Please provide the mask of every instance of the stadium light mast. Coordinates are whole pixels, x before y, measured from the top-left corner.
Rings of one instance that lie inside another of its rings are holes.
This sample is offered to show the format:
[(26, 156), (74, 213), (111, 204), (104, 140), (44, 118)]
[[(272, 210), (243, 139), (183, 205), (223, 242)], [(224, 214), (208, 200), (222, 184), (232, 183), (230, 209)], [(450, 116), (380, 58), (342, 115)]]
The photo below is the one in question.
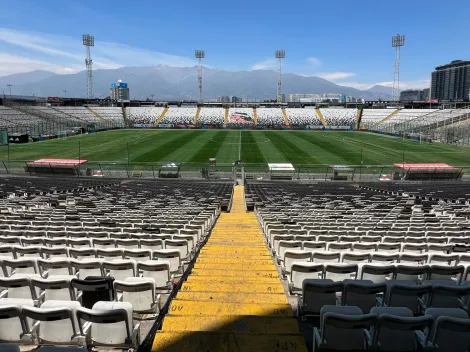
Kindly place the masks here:
[(7, 84), (7, 86), (9, 89), (9, 94), (11, 97), (11, 90), (12, 84)]
[(398, 102), (400, 94), (399, 85), (400, 63), (400, 48), (405, 45), (404, 44), (405, 39), (405, 35), (402, 35), (398, 34), (392, 37), (392, 47), (396, 47), (396, 53), (394, 67), (394, 78), (392, 92), (392, 100)]
[(202, 91), (202, 76), (203, 72), (202, 61), (205, 57), (205, 51), (203, 50), (195, 50), (195, 56), (198, 60), (198, 76), (199, 96), (199, 101), (202, 105), (203, 102)]
[(93, 95), (93, 86), (92, 67), (91, 50), (90, 48), (94, 46), (94, 36), (87, 34), (83, 34), (82, 38), (83, 40), (83, 44), (86, 48), (86, 60), (85, 58), (87, 81), (87, 97), (88, 99), (92, 99)]
[(282, 103), (282, 61), (285, 57), (285, 50), (281, 49), (280, 50), (276, 50), (275, 54), (275, 58), (278, 59), (278, 73), (277, 92), (277, 103)]

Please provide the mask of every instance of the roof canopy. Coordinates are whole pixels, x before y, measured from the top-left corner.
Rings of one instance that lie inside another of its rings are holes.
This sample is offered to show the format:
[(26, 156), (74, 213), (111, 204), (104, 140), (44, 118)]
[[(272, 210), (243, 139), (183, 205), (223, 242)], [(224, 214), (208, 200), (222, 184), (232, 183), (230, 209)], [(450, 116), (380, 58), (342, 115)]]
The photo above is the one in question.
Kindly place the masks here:
[(55, 159), (43, 158), (45, 159), (40, 159), (30, 163), (28, 163), (28, 165), (33, 166), (40, 166), (42, 165), (47, 166), (73, 166), (87, 163), (87, 160), (81, 159), (80, 160), (76, 159)]
[(180, 167), (181, 163), (179, 162), (165, 162), (163, 163), (162, 164), (162, 168), (176, 168)]
[(399, 163), (395, 163), (394, 166), (403, 169), (407, 171), (423, 171), (444, 170), (450, 171), (453, 170), (458, 170), (458, 169), (454, 167), (444, 163), (425, 163), (417, 164)]
[(268, 163), (269, 170), (272, 171), (295, 171), (295, 169), (291, 163)]
[(329, 165), (329, 169), (330, 168), (335, 171), (354, 171), (354, 168), (351, 167), (347, 165)]

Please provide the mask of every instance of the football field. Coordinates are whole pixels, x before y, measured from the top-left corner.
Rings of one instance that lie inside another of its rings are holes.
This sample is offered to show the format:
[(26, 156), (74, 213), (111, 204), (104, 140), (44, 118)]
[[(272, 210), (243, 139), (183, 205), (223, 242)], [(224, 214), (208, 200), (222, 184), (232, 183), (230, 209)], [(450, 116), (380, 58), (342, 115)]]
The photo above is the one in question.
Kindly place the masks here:
[[(361, 132), (303, 131), (245, 131), (223, 130), (117, 130), (53, 140), (18, 145), (10, 144), (10, 161), (19, 160), (28, 161), (46, 158), (86, 159), (90, 162), (128, 163), (143, 163), (176, 162), (206, 164), (211, 157), (215, 157), (218, 163), (231, 163), (240, 159), (249, 164), (258, 164), (290, 162), (296, 165), (344, 164), (357, 165), (361, 164), (361, 150), (363, 165), (390, 165), (394, 163), (409, 162), (443, 162), (456, 166), (470, 165), (470, 148), (434, 143), (424, 143), (387, 136)], [(4, 161), (8, 160), (8, 148), (4, 145), (0, 150), (0, 160)]]

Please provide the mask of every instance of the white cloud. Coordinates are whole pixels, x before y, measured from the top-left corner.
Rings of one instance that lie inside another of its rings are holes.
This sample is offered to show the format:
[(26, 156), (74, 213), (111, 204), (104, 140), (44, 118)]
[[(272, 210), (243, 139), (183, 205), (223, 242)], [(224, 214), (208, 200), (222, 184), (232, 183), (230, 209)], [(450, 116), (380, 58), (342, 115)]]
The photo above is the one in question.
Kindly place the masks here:
[[(84, 49), (82, 45), (81, 37), (78, 38), (54, 34), (34, 33), (23, 32), (6, 28), (0, 28), (0, 52), (8, 52), (8, 56), (4, 55), (0, 75), (27, 72), (23, 63), (30, 61), (31, 65), (30, 71), (34, 69), (50, 70), (59, 73), (67, 73), (76, 72), (84, 69)], [(125, 66), (139, 66), (164, 65), (185, 67), (197, 64), (194, 59), (126, 45), (122, 44), (95, 40), (95, 45), (92, 49), (92, 58), (95, 69), (113, 69)]]
[(144, 65), (153, 65), (158, 64), (167, 65), (175, 67), (187, 67), (196, 65), (196, 61), (190, 58), (152, 51), (147, 49), (133, 47), (117, 43), (107, 42), (101, 42), (96, 47), (97, 52), (103, 60), (106, 56), (120, 62), (126, 62), (126, 65), (135, 66)]
[(334, 83), (339, 85), (344, 86), (350, 87), (362, 90), (365, 90), (371, 88), (371, 87), (376, 84), (366, 83), (364, 83), (347, 81), (343, 81), (339, 80), (341, 81), (334, 81)]
[(321, 72), (313, 75), (321, 78), (334, 81), (336, 80), (340, 80), (352, 77), (354, 77), (356, 74), (352, 72)]
[(8, 74), (29, 72), (35, 70), (45, 70), (50, 71), (61, 74), (66, 74), (75, 73), (81, 70), (83, 67), (76, 65), (64, 66), (53, 64), (52, 63), (38, 60), (34, 60), (22, 57), (11, 55), (4, 53), (0, 53), (0, 76), (9, 75)]
[(43, 37), (33, 34), (28, 34), (21, 32), (4, 28), (0, 28), (0, 41), (2, 41), (12, 45), (18, 46), (48, 55), (62, 56), (72, 58), (78, 60), (84, 58), (78, 55), (55, 48), (53, 47), (61, 44), (59, 43), (55, 43), (47, 38)]
[(257, 64), (252, 65), (251, 70), (261, 70), (272, 69), (276, 68), (276, 61), (273, 59), (268, 59), (266, 60), (261, 62), (255, 63)]
[[(429, 88), (430, 86), (430, 82), (429, 78), (424, 80), (406, 81), (400, 81), (399, 86), (400, 86), (400, 90), (413, 89), (418, 89)], [(383, 82), (378, 82), (374, 84), (385, 86), (388, 87), (393, 87), (393, 81), (387, 81)]]
[(321, 63), (320, 59), (319, 59), (315, 57), (309, 57), (305, 60), (309, 63), (316, 66), (320, 66), (321, 64)]
[[(339, 80), (335, 80), (334, 83), (343, 86), (353, 87), (354, 88), (364, 90), (371, 88), (375, 85), (379, 85), (392, 88), (393, 86), (393, 81), (387, 81), (371, 83), (365, 83), (346, 81)], [(430, 79), (425, 80), (405, 81), (400, 81), (400, 90), (414, 89), (418, 89), (429, 88), (430, 84)]]

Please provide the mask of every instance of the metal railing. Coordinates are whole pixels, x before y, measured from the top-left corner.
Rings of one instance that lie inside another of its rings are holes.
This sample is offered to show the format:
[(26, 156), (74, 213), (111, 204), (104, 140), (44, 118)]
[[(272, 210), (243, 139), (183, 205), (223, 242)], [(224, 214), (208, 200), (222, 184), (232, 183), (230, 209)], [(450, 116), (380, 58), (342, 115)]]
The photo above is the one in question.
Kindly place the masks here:
[[(157, 179), (168, 178), (186, 179), (233, 180), (240, 177), (240, 173), (233, 169), (232, 164), (218, 164), (214, 166), (203, 163), (181, 163), (177, 168), (168, 168), (166, 163), (151, 163), (97, 162), (90, 161), (85, 164), (65, 167), (51, 164), (41, 166), (41, 171), (34, 168), (31, 160), (2, 160), (0, 164), (0, 174), (25, 175), (37, 175), (82, 177), (127, 178)], [(366, 181), (393, 180), (394, 176), (399, 170), (395, 165), (347, 165), (352, 171), (335, 173), (327, 164), (293, 165), (296, 171), (286, 172), (271, 172), (266, 164), (244, 164), (245, 179), (255, 181), (276, 180), (322, 181), (341, 180), (360, 182)], [(465, 180), (470, 173), (470, 166), (456, 166)]]

